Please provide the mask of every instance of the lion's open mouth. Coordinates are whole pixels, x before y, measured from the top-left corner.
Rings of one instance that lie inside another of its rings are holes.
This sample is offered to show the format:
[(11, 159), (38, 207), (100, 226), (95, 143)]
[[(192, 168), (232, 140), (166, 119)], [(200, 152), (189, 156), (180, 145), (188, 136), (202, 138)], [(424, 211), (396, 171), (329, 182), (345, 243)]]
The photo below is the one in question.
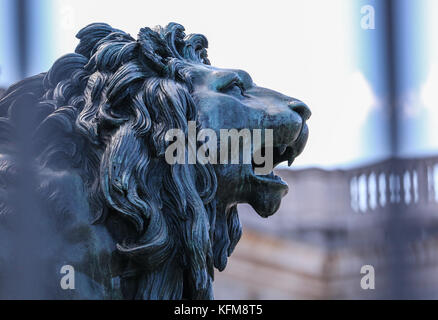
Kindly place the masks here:
[[(300, 133), (296, 139), (287, 144), (277, 143), (272, 151), (273, 158), (271, 171), (265, 175), (256, 175), (256, 169), (260, 167), (264, 169), (264, 164), (258, 166), (253, 157), (252, 166), (248, 166), (251, 183), (251, 195), (249, 198), (248, 202), (261, 217), (269, 217), (277, 211), (281, 203), (281, 199), (286, 195), (289, 189), (288, 184), (278, 176), (274, 174), (273, 169), (281, 163), (286, 163), (290, 166), (298, 155), (302, 152), (307, 141), (308, 135), (308, 129), (306, 124), (303, 124)], [(265, 150), (261, 149), (261, 153), (264, 154)]]
[[(258, 164), (252, 159), (252, 174), (258, 181), (273, 184), (278, 184), (287, 187), (287, 185), (279, 176), (275, 175), (273, 169), (281, 163), (286, 163), (290, 167), (293, 163), (295, 159), (302, 151), (307, 141), (308, 131), (306, 124), (304, 124), (298, 137), (293, 143), (289, 144), (283, 144), (273, 147), (272, 154), (273, 152), (272, 170), (269, 174), (263, 175), (258, 175), (255, 173), (257, 168), (263, 168), (265, 164)], [(266, 151), (263, 146), (261, 153), (266, 155)]]
[[(272, 170), (281, 163), (286, 162), (288, 163), (288, 166), (292, 165), (294, 159), (293, 155), (294, 151), (292, 146), (284, 145), (274, 147), (272, 151), (273, 155), (273, 162)], [(252, 172), (253, 176), (262, 182), (287, 185), (279, 176), (275, 175), (273, 171), (266, 175), (256, 175), (256, 168), (263, 168), (265, 164), (259, 164), (261, 165), (255, 163), (254, 158), (252, 161)], [(266, 150), (262, 150), (262, 154), (266, 154)]]

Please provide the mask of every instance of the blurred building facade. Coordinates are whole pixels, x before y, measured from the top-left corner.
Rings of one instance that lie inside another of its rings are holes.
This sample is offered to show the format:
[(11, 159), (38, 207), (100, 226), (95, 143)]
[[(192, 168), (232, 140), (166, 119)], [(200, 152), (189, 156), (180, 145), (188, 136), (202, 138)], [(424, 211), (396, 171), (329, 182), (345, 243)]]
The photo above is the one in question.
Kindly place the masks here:
[[(276, 171), (291, 187), (277, 214), (267, 219), (261, 219), (248, 205), (241, 205), (239, 212), (245, 232), (223, 273), (217, 273), (215, 281), (216, 299), (360, 299), (392, 297), (391, 291), (399, 285), (408, 292), (408, 297), (429, 298), (438, 298), (438, 162), (438, 157), (410, 159), (393, 159), (349, 170), (336, 170), (328, 171), (320, 169), (290, 170), (286, 169)], [(363, 276), (360, 272), (363, 265), (372, 265), (375, 270), (375, 290), (363, 290), (360, 284)], [(401, 260), (394, 264), (392, 256), (399, 251)], [(400, 271), (404, 271), (405, 282), (400, 283)], [(390, 237), (391, 232), (397, 236)], [(392, 221), (396, 217), (398, 222)]]

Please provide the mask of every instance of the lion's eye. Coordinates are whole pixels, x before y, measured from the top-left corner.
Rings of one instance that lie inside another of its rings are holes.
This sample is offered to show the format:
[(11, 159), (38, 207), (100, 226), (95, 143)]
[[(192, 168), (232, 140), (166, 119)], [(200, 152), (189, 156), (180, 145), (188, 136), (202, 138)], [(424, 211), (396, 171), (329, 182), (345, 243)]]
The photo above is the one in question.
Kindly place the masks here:
[(221, 92), (228, 94), (245, 96), (245, 92), (244, 87), (242, 83), (238, 81), (233, 81), (231, 82), (220, 89)]

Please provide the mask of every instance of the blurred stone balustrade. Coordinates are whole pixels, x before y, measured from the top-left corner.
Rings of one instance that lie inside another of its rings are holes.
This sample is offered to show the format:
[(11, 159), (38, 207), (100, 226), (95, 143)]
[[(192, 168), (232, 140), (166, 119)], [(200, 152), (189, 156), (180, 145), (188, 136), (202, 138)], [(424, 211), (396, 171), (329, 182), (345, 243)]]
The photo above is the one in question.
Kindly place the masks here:
[[(347, 170), (304, 169), (300, 170), (280, 169), (275, 171), (289, 184), (290, 189), (277, 213), (268, 219), (261, 218), (247, 205), (240, 205), (239, 213), (244, 227), (244, 234), (229, 262), (226, 271), (217, 274), (215, 282), (216, 299), (316, 299), (375, 298), (386, 297), (390, 289), (389, 277), (393, 271), (387, 261), (391, 248), (388, 244), (388, 233), (394, 217), (402, 218), (406, 232), (406, 246), (404, 256), (409, 266), (410, 285), (419, 291), (419, 296), (438, 299), (438, 156), (406, 159), (391, 159)], [(376, 290), (363, 290), (360, 286), (360, 268), (367, 264), (374, 265), (376, 274)]]

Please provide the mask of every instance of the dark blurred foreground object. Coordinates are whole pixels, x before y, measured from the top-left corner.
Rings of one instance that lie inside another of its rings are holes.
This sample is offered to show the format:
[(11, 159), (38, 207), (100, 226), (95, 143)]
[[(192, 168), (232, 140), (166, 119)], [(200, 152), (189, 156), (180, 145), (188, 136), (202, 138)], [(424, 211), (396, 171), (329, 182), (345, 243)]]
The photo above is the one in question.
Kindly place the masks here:
[(228, 259), (240, 238), (242, 231), (237, 211), (237, 203), (248, 203), (263, 217), (271, 216), (278, 208), (281, 200), (288, 190), (287, 184), (273, 174), (257, 176), (253, 165), (169, 164), (164, 155), (170, 143), (165, 135), (172, 129), (179, 129), (186, 135), (190, 129), (188, 121), (195, 121), (197, 129), (210, 128), (217, 132), (221, 129), (273, 129), (274, 166), (283, 161), (291, 163), (302, 151), (307, 140), (308, 131), (305, 121), (311, 116), (307, 106), (300, 101), (273, 91), (256, 86), (245, 71), (213, 68), (206, 56), (207, 40), (203, 35), (185, 35), (182, 25), (171, 23), (164, 28), (142, 28), (137, 39), (106, 24), (99, 23), (86, 26), (77, 35), (80, 41), (75, 53), (66, 55), (57, 60), (49, 71), (26, 79), (10, 87), (0, 101), (0, 298), (120, 299), (211, 299), (214, 268), (224, 270)]

